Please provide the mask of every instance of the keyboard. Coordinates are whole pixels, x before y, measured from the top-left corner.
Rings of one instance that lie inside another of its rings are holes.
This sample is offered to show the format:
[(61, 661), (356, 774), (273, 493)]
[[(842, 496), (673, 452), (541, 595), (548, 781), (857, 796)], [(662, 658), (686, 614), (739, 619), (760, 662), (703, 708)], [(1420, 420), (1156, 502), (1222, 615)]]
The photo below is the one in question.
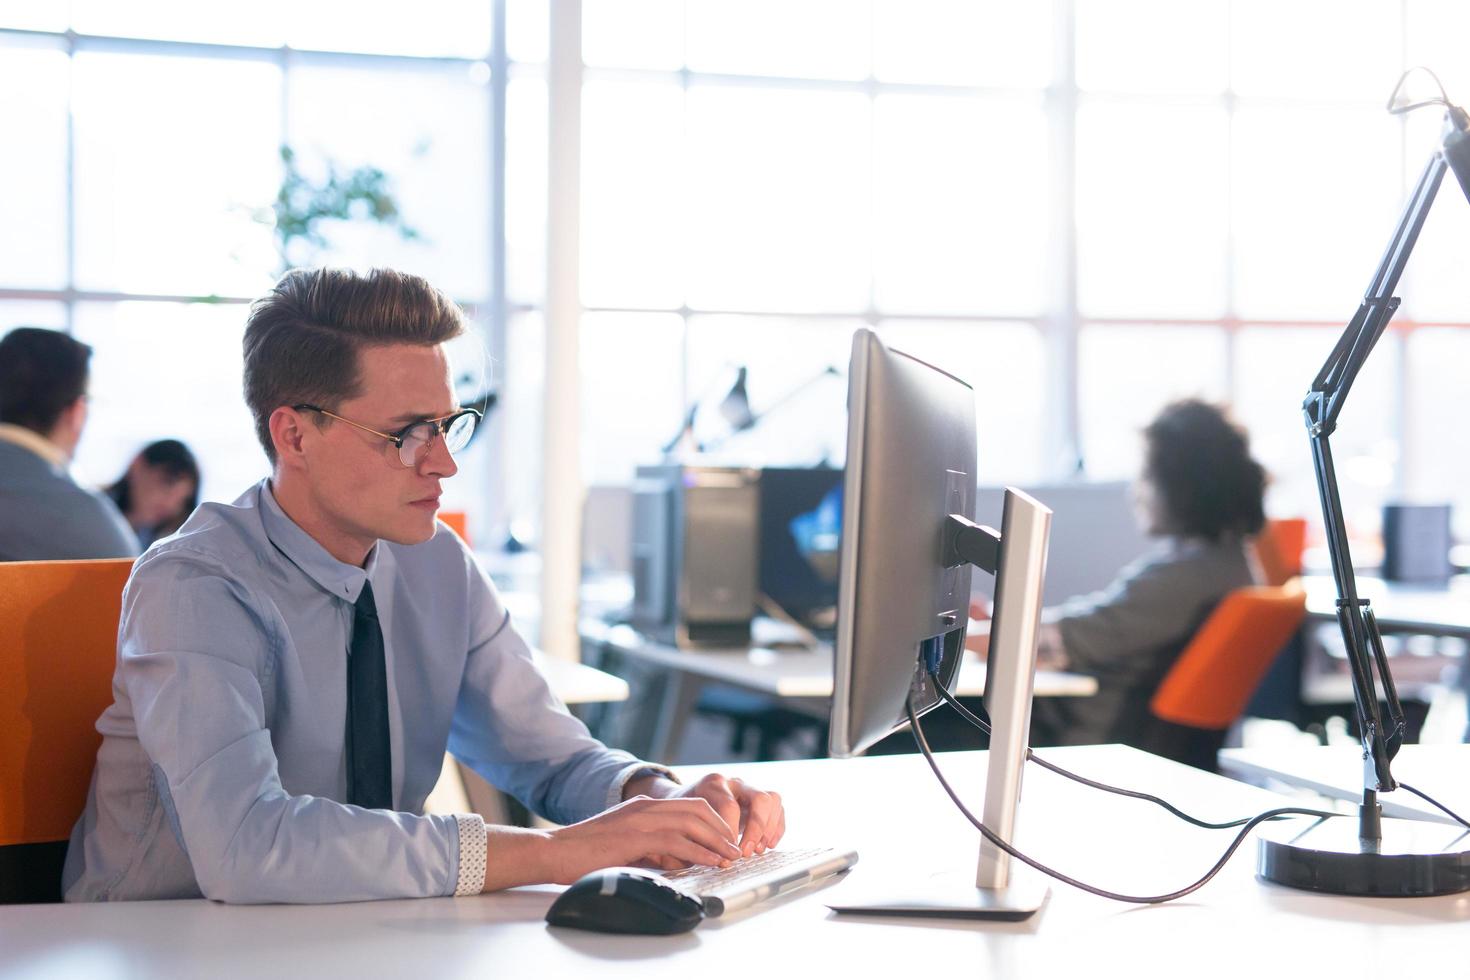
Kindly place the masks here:
[(679, 889), (700, 899), (707, 917), (716, 917), (745, 908), (847, 870), (857, 861), (857, 852), (823, 847), (791, 850), (772, 850), (736, 860), (727, 867), (697, 866), (664, 874), (665, 880)]

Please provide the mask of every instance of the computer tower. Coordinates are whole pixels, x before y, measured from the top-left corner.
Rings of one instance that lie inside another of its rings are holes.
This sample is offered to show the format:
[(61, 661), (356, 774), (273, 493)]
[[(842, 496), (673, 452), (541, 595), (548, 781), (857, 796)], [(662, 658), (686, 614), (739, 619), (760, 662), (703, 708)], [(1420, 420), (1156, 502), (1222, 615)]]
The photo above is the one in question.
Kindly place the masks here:
[(735, 467), (661, 465), (638, 467), (634, 486), (632, 560), (634, 591), (632, 623), (645, 633), (679, 645), (727, 646), (749, 644), (751, 619), (755, 616), (759, 553), (759, 471)]

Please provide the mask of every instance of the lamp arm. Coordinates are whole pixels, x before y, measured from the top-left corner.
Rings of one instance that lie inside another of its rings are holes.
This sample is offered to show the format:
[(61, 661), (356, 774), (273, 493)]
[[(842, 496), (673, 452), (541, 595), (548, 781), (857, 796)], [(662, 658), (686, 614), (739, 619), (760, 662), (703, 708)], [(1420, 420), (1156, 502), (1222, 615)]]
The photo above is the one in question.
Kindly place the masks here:
[[(1403, 713), (1369, 602), (1358, 596), (1329, 439), (1353, 383), (1401, 302), (1393, 294), (1447, 169), (1444, 155), (1437, 149), (1423, 172), (1360, 307), (1313, 382), (1303, 404), (1338, 599), (1338, 618), (1351, 669), (1356, 711), (1364, 752), (1363, 837), (1377, 838), (1376, 793), (1392, 791), (1398, 786), (1389, 765), (1406, 731)], [(1385, 730), (1373, 674), (1376, 667), (1388, 705), (1390, 728)]]
[(715, 438), (704, 446), (705, 450), (712, 451), (720, 447), (736, 434), (752, 429), (762, 420), (824, 378), (830, 376), (839, 376), (842, 372), (834, 366), (829, 365), (820, 371), (789, 389), (760, 412), (752, 415), (746, 423)]

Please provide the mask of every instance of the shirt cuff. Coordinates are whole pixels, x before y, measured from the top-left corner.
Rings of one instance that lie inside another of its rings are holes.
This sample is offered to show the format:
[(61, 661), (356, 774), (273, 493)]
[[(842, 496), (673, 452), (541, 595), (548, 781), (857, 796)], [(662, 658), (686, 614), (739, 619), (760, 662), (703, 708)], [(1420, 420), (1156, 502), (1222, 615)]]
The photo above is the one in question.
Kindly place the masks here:
[(681, 782), (673, 771), (661, 765), (643, 762), (638, 762), (624, 768), (618, 775), (610, 790), (604, 809), (608, 809), (622, 802), (624, 789), (627, 783), (635, 778), (645, 775), (660, 775), (675, 783)]
[(483, 891), (487, 867), (487, 833), (483, 818), (476, 814), (454, 814), (458, 827), (459, 847), (459, 861), (456, 885), (453, 893), (455, 897), (478, 894)]

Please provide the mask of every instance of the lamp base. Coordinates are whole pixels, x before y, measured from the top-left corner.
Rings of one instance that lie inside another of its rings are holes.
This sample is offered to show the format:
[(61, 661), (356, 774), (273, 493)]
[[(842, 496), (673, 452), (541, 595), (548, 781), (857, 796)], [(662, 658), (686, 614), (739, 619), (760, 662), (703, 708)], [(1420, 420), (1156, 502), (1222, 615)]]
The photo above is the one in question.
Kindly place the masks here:
[(1260, 829), (1257, 871), (1261, 878), (1293, 888), (1352, 896), (1409, 897), (1442, 895), (1470, 891), (1470, 833), (1457, 825), (1391, 818), (1381, 820), (1381, 840), (1363, 841), (1356, 820), (1345, 817), (1316, 821), (1289, 820)]

